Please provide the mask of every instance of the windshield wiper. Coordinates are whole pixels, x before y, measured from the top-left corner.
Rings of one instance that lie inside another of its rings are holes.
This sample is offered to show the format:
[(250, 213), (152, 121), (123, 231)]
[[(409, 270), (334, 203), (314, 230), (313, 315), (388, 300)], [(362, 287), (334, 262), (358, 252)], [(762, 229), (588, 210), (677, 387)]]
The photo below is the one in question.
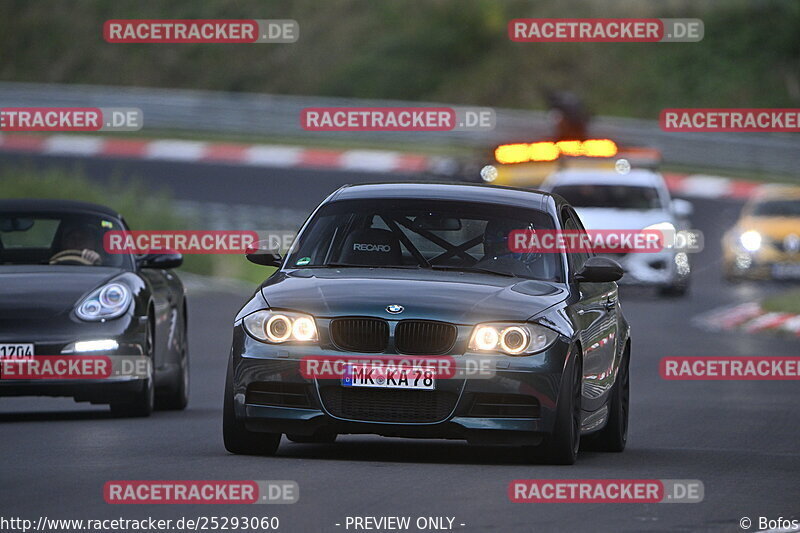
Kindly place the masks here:
[(431, 265), (430, 268), (436, 270), (448, 270), (470, 272), (476, 272), (492, 274), (507, 277), (518, 277), (517, 275), (510, 272), (505, 272), (493, 270), (487, 268), (477, 267), (465, 267), (445, 265)]

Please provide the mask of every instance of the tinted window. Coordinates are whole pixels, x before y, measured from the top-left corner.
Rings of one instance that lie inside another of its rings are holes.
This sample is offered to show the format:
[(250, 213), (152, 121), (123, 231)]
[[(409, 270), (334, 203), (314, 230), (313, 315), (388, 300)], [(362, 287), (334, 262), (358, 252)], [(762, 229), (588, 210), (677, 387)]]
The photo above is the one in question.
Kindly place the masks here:
[(576, 208), (607, 208), (645, 210), (663, 209), (657, 188), (651, 187), (634, 186), (622, 185), (587, 185), (567, 185), (554, 187), (552, 192), (561, 196), (567, 200), (569, 204)]
[(348, 200), (330, 203), (321, 208), (297, 240), (297, 244), (287, 260), (287, 267), (358, 266), (401, 268), (481, 269), (523, 277), (559, 281), (563, 278), (560, 254), (555, 253), (514, 253), (509, 249), (508, 240), (511, 230), (555, 229), (554, 220), (546, 213), (538, 210), (479, 203), (419, 200)]
[(754, 205), (753, 214), (759, 216), (792, 217), (800, 217), (800, 200), (779, 200), (775, 201), (767, 201)]
[(51, 264), (81, 266), (107, 266), (126, 267), (130, 265), (130, 256), (126, 254), (111, 254), (104, 251), (103, 236), (106, 231), (124, 229), (119, 222), (111, 218), (88, 214), (74, 213), (7, 213), (0, 213), (0, 264), (24, 265), (29, 264)]

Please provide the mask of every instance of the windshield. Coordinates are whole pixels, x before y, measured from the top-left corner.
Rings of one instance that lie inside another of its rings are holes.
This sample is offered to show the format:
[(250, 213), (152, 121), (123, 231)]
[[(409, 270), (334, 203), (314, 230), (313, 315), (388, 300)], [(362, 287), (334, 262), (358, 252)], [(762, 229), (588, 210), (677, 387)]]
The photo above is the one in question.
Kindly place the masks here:
[(605, 185), (583, 184), (581, 185), (567, 185), (554, 187), (552, 192), (563, 197), (575, 208), (604, 208), (642, 210), (663, 209), (658, 190), (653, 187), (618, 185)]
[(757, 216), (776, 217), (800, 217), (800, 199), (794, 199), (790, 200), (785, 200), (767, 201), (755, 204), (753, 211), (753, 214)]
[(366, 266), (370, 267), (447, 269), (484, 272), (535, 279), (558, 281), (563, 279), (561, 255), (556, 253), (512, 253), (508, 246), (508, 234), (514, 230), (555, 229), (554, 220), (546, 213), (538, 210), (465, 202), (415, 200), (349, 200), (334, 202), (323, 206), (298, 238), (297, 243), (287, 260), (287, 268), (342, 266)]
[(124, 229), (119, 222), (111, 218), (91, 214), (50, 212), (44, 213), (0, 212), (0, 265), (58, 265), (127, 267), (130, 262), (130, 256), (126, 254), (110, 254), (105, 251), (103, 243), (103, 234), (107, 231)]

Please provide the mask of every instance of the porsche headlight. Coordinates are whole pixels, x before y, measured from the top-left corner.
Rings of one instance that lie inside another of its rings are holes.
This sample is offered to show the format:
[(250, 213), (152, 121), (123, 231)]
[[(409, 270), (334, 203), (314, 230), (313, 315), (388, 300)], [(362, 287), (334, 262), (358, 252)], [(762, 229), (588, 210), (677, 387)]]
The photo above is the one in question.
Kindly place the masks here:
[(755, 252), (759, 250), (761, 246), (762, 242), (762, 236), (757, 231), (751, 230), (750, 231), (746, 231), (740, 235), (739, 240), (742, 247), (746, 250), (750, 252)]
[(117, 282), (111, 282), (95, 290), (78, 303), (75, 310), (77, 316), (81, 319), (87, 321), (98, 321), (112, 319), (116, 318), (124, 314), (128, 309), (132, 300), (131, 290), (124, 284)]
[(540, 352), (552, 345), (558, 337), (558, 333), (538, 324), (509, 324), (494, 323), (490, 324), (479, 324), (474, 329), (469, 344), (469, 350), (476, 352), (488, 352), (503, 353), (509, 355), (528, 355)]
[(243, 326), (251, 336), (263, 342), (278, 344), (290, 341), (305, 342), (318, 341), (318, 336), (313, 316), (301, 313), (266, 310), (259, 310), (243, 318)]

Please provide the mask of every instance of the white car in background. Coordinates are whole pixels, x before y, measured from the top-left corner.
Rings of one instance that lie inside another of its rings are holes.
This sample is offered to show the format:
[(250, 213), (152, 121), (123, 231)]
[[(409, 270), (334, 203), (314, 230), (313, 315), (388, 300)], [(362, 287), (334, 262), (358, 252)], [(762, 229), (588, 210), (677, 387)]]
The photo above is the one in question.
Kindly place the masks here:
[[(660, 174), (649, 170), (632, 170), (626, 173), (603, 169), (573, 169), (555, 172), (542, 184), (542, 189), (562, 196), (574, 207), (585, 227), (590, 230), (616, 230), (671, 229), (675, 231), (688, 230), (692, 206), (688, 201), (671, 198), (663, 178)], [(662, 295), (681, 296), (688, 290), (691, 269), (687, 252), (672, 248), (653, 253), (604, 254), (620, 263), (626, 273), (619, 283), (626, 284), (656, 286)]]

